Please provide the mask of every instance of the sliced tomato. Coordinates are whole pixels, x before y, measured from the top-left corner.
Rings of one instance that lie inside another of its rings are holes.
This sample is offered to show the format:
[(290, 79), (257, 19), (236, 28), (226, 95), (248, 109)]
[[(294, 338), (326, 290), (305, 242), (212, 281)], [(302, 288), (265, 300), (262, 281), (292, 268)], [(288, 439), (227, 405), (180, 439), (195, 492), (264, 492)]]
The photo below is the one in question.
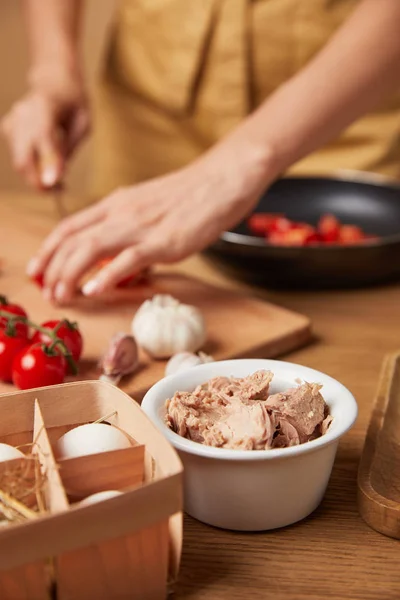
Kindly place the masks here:
[(334, 215), (330, 214), (325, 214), (327, 215), (323, 215), (319, 221), (317, 228), (323, 242), (330, 243), (334, 243), (339, 240), (340, 230), (341, 225), (338, 219)]
[(274, 245), (285, 246), (305, 246), (309, 244), (316, 243), (321, 240), (313, 226), (303, 225), (283, 232), (275, 232), (270, 235), (269, 242)]
[(290, 231), (290, 230), (295, 228), (296, 226), (295, 222), (292, 221), (285, 217), (278, 217), (273, 223), (271, 226), (270, 231), (272, 233), (284, 233)]
[(358, 244), (364, 240), (365, 236), (361, 228), (357, 226), (351, 225), (343, 225), (340, 227), (339, 242), (342, 245), (351, 245)]
[(250, 216), (247, 222), (248, 227), (255, 235), (264, 236), (268, 234), (274, 226), (277, 219), (283, 218), (283, 214), (273, 213), (255, 213)]

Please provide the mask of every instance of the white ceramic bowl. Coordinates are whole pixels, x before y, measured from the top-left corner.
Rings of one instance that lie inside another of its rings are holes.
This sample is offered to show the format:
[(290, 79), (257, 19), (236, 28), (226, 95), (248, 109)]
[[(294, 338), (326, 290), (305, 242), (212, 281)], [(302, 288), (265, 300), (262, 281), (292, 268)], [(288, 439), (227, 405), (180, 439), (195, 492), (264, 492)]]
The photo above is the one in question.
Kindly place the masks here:
[[(340, 437), (351, 428), (357, 417), (357, 406), (353, 395), (340, 383), (327, 375), (306, 367), (281, 361), (258, 359), (238, 359), (200, 365), (183, 372), (162, 379), (147, 392), (141, 407), (177, 450), (184, 465), (185, 509), (188, 514), (205, 523), (222, 528), (246, 531), (268, 530), (289, 525), (306, 517), (319, 505), (327, 487)], [(323, 384), (322, 392), (334, 419), (326, 434), (311, 442), (287, 448), (256, 451), (234, 450), (210, 447), (186, 439), (173, 432), (164, 422), (165, 400), (173, 396), (176, 391), (192, 391), (197, 385), (217, 376), (243, 377), (261, 369), (270, 370), (274, 373), (271, 394), (297, 385), (296, 379)]]

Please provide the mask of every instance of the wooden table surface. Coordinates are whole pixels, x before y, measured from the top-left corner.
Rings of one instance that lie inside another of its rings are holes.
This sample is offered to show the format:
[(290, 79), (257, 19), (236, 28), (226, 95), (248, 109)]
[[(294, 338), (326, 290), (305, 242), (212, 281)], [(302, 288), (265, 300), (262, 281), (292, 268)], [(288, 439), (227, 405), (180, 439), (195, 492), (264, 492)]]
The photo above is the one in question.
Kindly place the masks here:
[[(313, 515), (299, 524), (274, 532), (247, 534), (222, 531), (204, 525), (188, 517), (185, 521), (184, 549), (180, 579), (174, 598), (178, 600), (262, 600), (269, 598), (276, 600), (347, 600), (400, 600), (400, 542), (383, 536), (370, 529), (361, 519), (357, 511), (356, 496), (357, 469), (383, 358), (386, 353), (397, 351), (400, 347), (400, 285), (355, 291), (323, 292), (268, 292), (252, 291), (271, 301), (309, 316), (313, 323), (316, 338), (314, 343), (284, 358), (323, 371), (339, 380), (353, 392), (359, 404), (359, 418), (354, 428), (342, 439), (328, 489), (322, 504)], [(49, 200), (31, 196), (18, 196), (1, 193), (0, 203), (40, 215), (46, 220), (56, 220)], [(201, 258), (194, 257), (177, 266), (178, 271), (194, 274), (208, 281), (231, 287), (240, 287), (234, 282), (227, 279)], [(2, 281), (1, 291), (10, 295), (16, 291), (23, 276), (23, 271)], [(5, 257), (13, 248), (0, 248), (0, 258)], [(0, 230), (8, 225), (0, 222)]]

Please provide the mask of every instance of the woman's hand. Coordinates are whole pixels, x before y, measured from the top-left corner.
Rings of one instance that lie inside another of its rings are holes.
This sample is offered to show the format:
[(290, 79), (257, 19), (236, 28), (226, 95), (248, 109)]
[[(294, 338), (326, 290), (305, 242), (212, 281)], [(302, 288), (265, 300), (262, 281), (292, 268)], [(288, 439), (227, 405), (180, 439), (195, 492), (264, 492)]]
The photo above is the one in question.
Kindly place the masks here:
[(21, 99), (14, 105), (2, 121), (1, 126), (9, 145), (13, 165), (16, 170), (21, 173), (27, 183), (36, 189), (49, 188), (62, 181), (67, 159), (89, 130), (89, 113), (85, 95), (79, 80), (68, 80), (50, 86), (34, 87)]
[(139, 185), (118, 190), (94, 206), (64, 220), (44, 242), (36, 257), (28, 264), (28, 274), (32, 276), (44, 274), (44, 294), (47, 299), (63, 303), (70, 303), (82, 277), (100, 258), (115, 256), (114, 260), (101, 270), (96, 277), (85, 284), (82, 290), (85, 295), (93, 296), (113, 287), (126, 276), (157, 263), (172, 263), (203, 249), (218, 238), (221, 231), (234, 225), (248, 213), (257, 200), (264, 184), (265, 171), (262, 159), (254, 155), (253, 149), (244, 150), (244, 143), (238, 151), (230, 144), (226, 144), (190, 166), (166, 176)]

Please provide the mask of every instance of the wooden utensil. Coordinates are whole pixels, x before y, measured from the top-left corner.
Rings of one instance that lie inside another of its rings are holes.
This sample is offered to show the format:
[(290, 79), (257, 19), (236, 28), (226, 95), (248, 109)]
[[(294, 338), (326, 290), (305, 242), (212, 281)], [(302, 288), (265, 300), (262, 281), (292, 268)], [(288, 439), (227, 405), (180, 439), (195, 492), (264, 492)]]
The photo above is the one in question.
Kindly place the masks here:
[(377, 397), (373, 410), (360, 463), (358, 477), (358, 505), (361, 516), (372, 528), (388, 536), (400, 539), (400, 353), (386, 357), (382, 370)]

